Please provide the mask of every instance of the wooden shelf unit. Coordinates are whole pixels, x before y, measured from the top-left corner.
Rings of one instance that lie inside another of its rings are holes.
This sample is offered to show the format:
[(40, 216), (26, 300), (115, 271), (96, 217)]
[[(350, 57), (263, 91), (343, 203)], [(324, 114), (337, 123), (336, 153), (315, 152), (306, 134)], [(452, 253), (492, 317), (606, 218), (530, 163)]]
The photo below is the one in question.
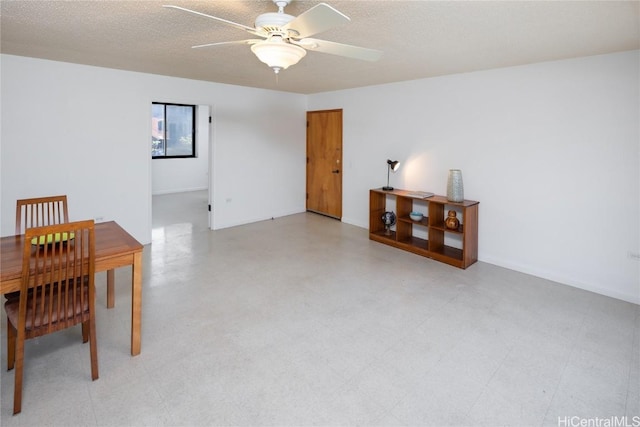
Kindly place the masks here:
[[(385, 191), (381, 189), (370, 189), (370, 210), (369, 233), (370, 239), (449, 264), (456, 267), (465, 269), (477, 261), (478, 247), (478, 201), (466, 200), (462, 202), (449, 202), (445, 196), (435, 195), (429, 198), (413, 197), (411, 191), (396, 189), (389, 191)], [(390, 235), (385, 235), (385, 228), (381, 218), (386, 210), (393, 210), (397, 218), (395, 226)], [(456, 211), (461, 226), (456, 230), (448, 229), (445, 225), (445, 220), (450, 209)], [(408, 214), (413, 211), (423, 212), (424, 218), (420, 221), (412, 221)], [(395, 204), (395, 209), (388, 209), (387, 204), (391, 205)]]

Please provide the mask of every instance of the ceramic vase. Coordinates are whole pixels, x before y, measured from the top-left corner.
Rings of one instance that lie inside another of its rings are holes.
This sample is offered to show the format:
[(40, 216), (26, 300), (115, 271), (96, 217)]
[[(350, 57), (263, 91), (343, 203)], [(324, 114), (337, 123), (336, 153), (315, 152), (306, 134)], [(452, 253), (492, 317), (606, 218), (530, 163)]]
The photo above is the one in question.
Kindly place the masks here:
[(461, 170), (457, 169), (450, 169), (449, 172), (447, 184), (447, 200), (454, 202), (462, 202), (464, 199), (464, 195), (462, 175)]

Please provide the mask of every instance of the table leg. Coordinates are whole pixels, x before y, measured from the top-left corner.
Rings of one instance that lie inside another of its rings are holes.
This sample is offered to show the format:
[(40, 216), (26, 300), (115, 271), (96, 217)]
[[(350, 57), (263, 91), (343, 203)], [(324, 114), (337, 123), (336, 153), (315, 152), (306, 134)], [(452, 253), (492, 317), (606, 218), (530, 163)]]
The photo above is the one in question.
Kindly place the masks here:
[(115, 279), (115, 269), (107, 270), (107, 308), (113, 308), (115, 305), (115, 285), (114, 287)]
[(141, 353), (141, 318), (142, 296), (142, 252), (138, 252), (134, 254), (134, 259), (132, 269), (132, 288), (131, 339), (131, 353), (133, 357)]

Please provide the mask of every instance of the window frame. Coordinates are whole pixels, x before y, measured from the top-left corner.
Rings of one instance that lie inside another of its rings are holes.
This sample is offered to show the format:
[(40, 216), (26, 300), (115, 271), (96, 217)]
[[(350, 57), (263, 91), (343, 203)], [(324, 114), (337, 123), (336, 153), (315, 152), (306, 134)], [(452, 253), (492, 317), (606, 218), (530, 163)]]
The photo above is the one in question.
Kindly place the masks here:
[[(192, 104), (173, 103), (165, 102), (158, 102), (154, 101), (151, 105), (160, 105), (164, 106), (163, 111), (164, 113), (162, 121), (163, 125), (161, 131), (164, 137), (163, 141), (165, 145), (164, 149), (165, 155), (154, 155), (152, 150), (152, 159), (166, 159), (189, 158), (197, 158), (196, 144), (197, 122), (196, 124), (197, 106)], [(191, 148), (191, 154), (185, 155), (167, 155), (167, 145), (166, 133), (168, 128), (166, 116), (167, 116), (167, 106), (190, 107), (192, 111), (191, 117), (192, 127), (192, 132), (191, 137), (192, 141)], [(152, 118), (152, 127), (153, 125), (153, 116)]]

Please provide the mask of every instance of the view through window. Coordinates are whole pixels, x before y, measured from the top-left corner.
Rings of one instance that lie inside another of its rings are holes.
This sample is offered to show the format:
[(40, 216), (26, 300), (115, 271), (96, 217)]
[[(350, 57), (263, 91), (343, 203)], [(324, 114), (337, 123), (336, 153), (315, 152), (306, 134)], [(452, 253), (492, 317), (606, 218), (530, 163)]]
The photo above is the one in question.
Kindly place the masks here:
[(190, 105), (153, 102), (152, 105), (152, 130), (151, 134), (152, 144), (152, 158), (171, 158), (196, 157), (195, 144), (195, 119), (196, 109), (195, 105)]

